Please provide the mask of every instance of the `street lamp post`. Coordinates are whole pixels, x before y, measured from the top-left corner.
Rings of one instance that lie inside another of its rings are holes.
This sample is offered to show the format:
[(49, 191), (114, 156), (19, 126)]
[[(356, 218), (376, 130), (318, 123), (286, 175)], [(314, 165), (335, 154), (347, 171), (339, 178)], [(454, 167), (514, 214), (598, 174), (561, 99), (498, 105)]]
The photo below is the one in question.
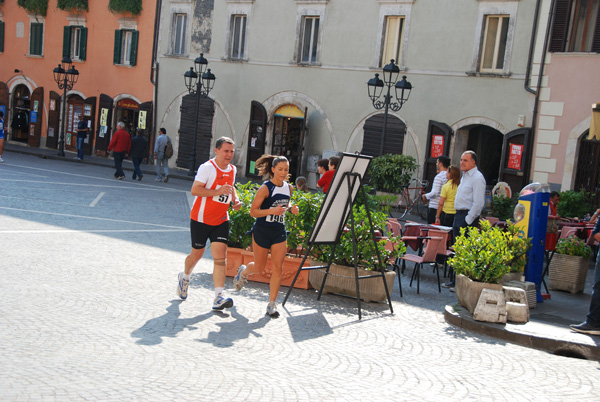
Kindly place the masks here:
[(201, 52), (201, 55), (194, 60), (194, 67), (190, 67), (190, 70), (185, 72), (184, 77), (185, 84), (190, 94), (195, 95), (196, 99), (195, 108), (195, 120), (193, 140), (193, 145), (190, 158), (190, 164), (189, 175), (193, 176), (197, 173), (195, 172), (196, 162), (196, 148), (198, 125), (199, 103), (200, 97), (208, 97), (209, 92), (212, 90), (216, 78), (214, 74), (211, 73), (211, 69), (207, 69), (208, 62)]
[(68, 57), (64, 57), (58, 67), (53, 70), (54, 78), (59, 88), (63, 90), (63, 94), (62, 105), (63, 109), (62, 118), (62, 126), (59, 139), (58, 150), (58, 156), (65, 157), (64, 147), (66, 123), (66, 111), (67, 107), (66, 102), (66, 95), (67, 91), (71, 90), (78, 79), (79, 73), (74, 66), (71, 59)]
[[(402, 76), (402, 81), (397, 81), (400, 70), (396, 64), (393, 58), (390, 63), (383, 67), (383, 71), (384, 81), (381, 80), (377, 72), (374, 77), (367, 82), (369, 95), (376, 110), (384, 109), (384, 118), (380, 150), (380, 155), (383, 155), (384, 143), (386, 134), (388, 113), (389, 109), (395, 112), (400, 110), (409, 97), (413, 86), (406, 80), (406, 76)], [(392, 96), (390, 93), (393, 85), (395, 89), (395, 101), (392, 101)], [(387, 88), (387, 94), (383, 96), (383, 100), (380, 99), (385, 85)]]

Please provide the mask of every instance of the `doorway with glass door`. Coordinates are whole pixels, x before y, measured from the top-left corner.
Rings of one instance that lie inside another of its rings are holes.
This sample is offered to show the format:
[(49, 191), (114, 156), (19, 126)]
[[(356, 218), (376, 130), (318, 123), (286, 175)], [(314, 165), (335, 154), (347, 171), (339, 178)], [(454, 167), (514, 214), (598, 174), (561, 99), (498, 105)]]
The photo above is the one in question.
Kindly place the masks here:
[(293, 183), (298, 176), (302, 175), (301, 170), (302, 150), (303, 146), (304, 114), (296, 107), (292, 105), (286, 105), (275, 112), (274, 120), (272, 154), (285, 156), (289, 160), (290, 166), (290, 182)]

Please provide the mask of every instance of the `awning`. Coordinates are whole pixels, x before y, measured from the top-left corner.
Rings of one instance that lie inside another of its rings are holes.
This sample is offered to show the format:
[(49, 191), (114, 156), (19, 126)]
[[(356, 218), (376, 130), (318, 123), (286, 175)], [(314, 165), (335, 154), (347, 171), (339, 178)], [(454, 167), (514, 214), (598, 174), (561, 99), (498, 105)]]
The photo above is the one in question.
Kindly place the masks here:
[(591, 122), (588, 139), (591, 140), (595, 139), (600, 141), (600, 103), (592, 104), (592, 113)]
[(304, 119), (304, 114), (299, 108), (294, 105), (289, 105), (289, 104), (283, 106), (276, 110), (275, 115), (275, 116)]

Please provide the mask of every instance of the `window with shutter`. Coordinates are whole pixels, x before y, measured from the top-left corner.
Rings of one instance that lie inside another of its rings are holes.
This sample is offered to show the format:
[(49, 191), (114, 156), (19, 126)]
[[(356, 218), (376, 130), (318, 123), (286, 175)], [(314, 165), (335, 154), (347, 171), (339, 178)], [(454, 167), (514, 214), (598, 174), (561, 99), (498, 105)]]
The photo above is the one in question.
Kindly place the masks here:
[(403, 35), (404, 17), (402, 16), (386, 16), (385, 28), (384, 43), (382, 56), (380, 62), (380, 66), (383, 67), (393, 59), (399, 64), (401, 59), (402, 35)]
[(600, 52), (600, 0), (556, 0), (552, 31), (549, 47), (549, 52)]
[(488, 15), (486, 18), (481, 55), (480, 67), (480, 71), (485, 72), (502, 72), (504, 68), (504, 61), (506, 49), (509, 21), (509, 16), (505, 15)]
[(320, 18), (315, 16), (308, 16), (304, 18), (302, 43), (301, 48), (301, 62), (304, 63), (312, 64), (317, 62), (317, 54), (319, 27)]
[(179, 13), (174, 15), (173, 28), (172, 36), (173, 44), (173, 49), (172, 53), (175, 55), (186, 55), (187, 15), (188, 14)]
[(231, 30), (231, 59), (235, 59), (239, 60), (245, 58), (245, 45), (246, 23), (247, 15), (232, 15)]
[(29, 55), (36, 55), (41, 56), (43, 48), (43, 23), (39, 23), (31, 22), (30, 27), (30, 46)]
[(5, 29), (5, 25), (3, 21), (0, 21), (0, 52), (4, 52), (4, 38), (5, 34), (4, 33)]
[(122, 34), (122, 30), (115, 30), (114, 50), (113, 63), (116, 64), (121, 64), (121, 54)]

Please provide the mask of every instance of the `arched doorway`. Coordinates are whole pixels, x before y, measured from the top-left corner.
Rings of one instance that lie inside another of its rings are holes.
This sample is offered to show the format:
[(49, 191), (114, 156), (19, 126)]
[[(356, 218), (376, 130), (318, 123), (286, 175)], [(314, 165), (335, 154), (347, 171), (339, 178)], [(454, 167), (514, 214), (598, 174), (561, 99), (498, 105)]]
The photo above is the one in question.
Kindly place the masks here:
[[(380, 156), (384, 117), (384, 113), (379, 113), (366, 120), (363, 129), (363, 144), (361, 154), (373, 156), (373, 157)], [(389, 114), (387, 120), (385, 140), (383, 148), (385, 154), (403, 154), (404, 138), (406, 131), (406, 126), (403, 121), (393, 115)]]
[(485, 178), (487, 185), (491, 186), (495, 185), (498, 181), (500, 169), (503, 145), (503, 134), (499, 131), (486, 125), (475, 125), (468, 128), (468, 135), (466, 144), (466, 148), (461, 151), (472, 150), (478, 155), (477, 166)]
[(76, 151), (76, 143), (77, 127), (80, 120), (83, 116), (84, 110), (84, 101), (82, 97), (78, 95), (72, 95), (67, 98), (67, 108), (66, 115), (64, 144), (65, 150)]
[(290, 181), (293, 182), (297, 176), (301, 175), (300, 171), (304, 137), (305, 119), (304, 113), (297, 106), (288, 104), (281, 107), (276, 110), (274, 116), (273, 133), (272, 150), (272, 154), (286, 156), (290, 164)]
[(589, 133), (589, 129), (579, 138), (579, 149), (577, 161), (577, 166), (575, 179), (574, 190), (579, 190), (583, 188), (586, 191), (594, 194), (594, 205), (600, 205), (600, 170), (597, 163), (600, 159), (600, 142), (596, 139), (588, 139)]
[(10, 125), (11, 133), (11, 140), (26, 143), (28, 142), (29, 122), (29, 117), (31, 109), (31, 94), (29, 88), (24, 85), (19, 85), (13, 90), (12, 109)]

